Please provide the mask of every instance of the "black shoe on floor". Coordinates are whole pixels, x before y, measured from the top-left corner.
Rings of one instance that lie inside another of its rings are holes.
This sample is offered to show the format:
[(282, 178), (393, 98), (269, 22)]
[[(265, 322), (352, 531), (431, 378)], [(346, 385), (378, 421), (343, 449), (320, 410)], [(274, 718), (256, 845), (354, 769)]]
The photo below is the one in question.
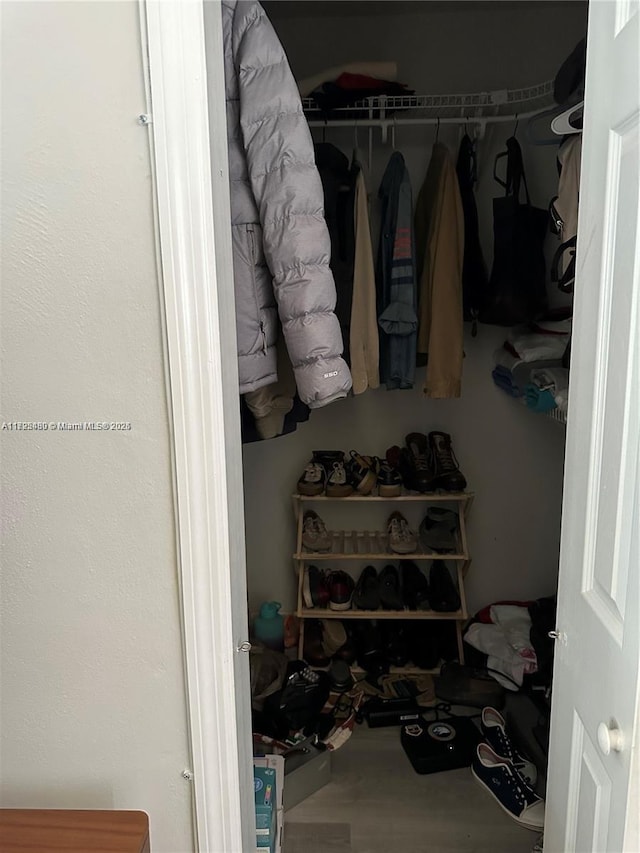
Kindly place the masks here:
[(464, 491), (467, 485), (466, 480), (460, 469), (452, 447), (451, 436), (445, 432), (434, 431), (429, 433), (428, 444), (433, 461), (436, 487), (447, 491), (456, 492)]
[(396, 567), (392, 565), (387, 565), (381, 571), (379, 577), (379, 588), (380, 602), (383, 609), (392, 610), (403, 610), (403, 602), (400, 584), (400, 579), (398, 571)]
[(379, 580), (376, 570), (373, 566), (366, 566), (362, 572), (358, 580), (352, 600), (353, 607), (357, 609), (376, 611), (380, 606)]
[(399, 467), (405, 485), (409, 489), (423, 493), (430, 492), (437, 488), (435, 480), (435, 473), (431, 459), (429, 444), (426, 435), (419, 433), (409, 433), (405, 439), (406, 447), (400, 452)]
[(402, 595), (405, 606), (412, 610), (427, 610), (431, 609), (430, 605), (428, 583), (427, 579), (420, 569), (418, 565), (411, 561), (403, 561), (401, 568), (402, 586)]
[(429, 576), (429, 585), (431, 606), (434, 611), (441, 612), (448, 612), (459, 611), (461, 604), (460, 597), (452, 578), (449, 569), (444, 561), (434, 561), (431, 566)]

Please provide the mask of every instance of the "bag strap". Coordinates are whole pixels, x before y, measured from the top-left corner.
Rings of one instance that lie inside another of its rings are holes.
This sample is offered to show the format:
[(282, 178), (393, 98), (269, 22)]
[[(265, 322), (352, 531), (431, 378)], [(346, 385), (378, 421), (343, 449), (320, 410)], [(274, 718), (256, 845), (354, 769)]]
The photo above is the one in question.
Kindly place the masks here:
[[(524, 187), (527, 206), (531, 205), (529, 193), (525, 174), (521, 148), (516, 138), (513, 136), (506, 141), (507, 150), (497, 155), (494, 162), (494, 170), (493, 174), (495, 181), (505, 188), (505, 196), (513, 195), (516, 200), (519, 201), (521, 183)], [(504, 157), (507, 157), (506, 180), (502, 180), (498, 174), (498, 162)]]

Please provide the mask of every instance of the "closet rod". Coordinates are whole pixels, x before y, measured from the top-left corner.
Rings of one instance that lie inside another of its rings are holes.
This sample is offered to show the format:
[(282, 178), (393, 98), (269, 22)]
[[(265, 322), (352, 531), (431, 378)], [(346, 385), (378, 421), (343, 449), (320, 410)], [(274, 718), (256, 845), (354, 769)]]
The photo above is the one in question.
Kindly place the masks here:
[(384, 130), (395, 127), (406, 126), (411, 126), (455, 124), (484, 125), (488, 123), (514, 123), (518, 120), (526, 119), (539, 114), (540, 109), (511, 115), (489, 116), (474, 116), (419, 118), (392, 118), (376, 119), (362, 118), (317, 120), (319, 119), (308, 119), (309, 127), (345, 127), (380, 128)]

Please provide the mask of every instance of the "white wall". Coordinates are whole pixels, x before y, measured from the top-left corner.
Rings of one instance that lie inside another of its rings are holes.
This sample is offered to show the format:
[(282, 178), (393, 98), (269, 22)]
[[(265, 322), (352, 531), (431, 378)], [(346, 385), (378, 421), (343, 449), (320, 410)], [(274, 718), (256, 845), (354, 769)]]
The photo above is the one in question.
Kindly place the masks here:
[(189, 760), (178, 598), (168, 415), (163, 366), (159, 284), (155, 267), (148, 131), (135, 122), (145, 107), (137, 2), (3, 3), (3, 130), (2, 421), (128, 421), (133, 427), (128, 432), (2, 432), (3, 506), (1, 800), (3, 806), (144, 809), (150, 814), (153, 851), (192, 851), (191, 788), (181, 775)]
[[(421, 373), (412, 392), (372, 391), (316, 412), (292, 435), (244, 447), (249, 590), (253, 608), (266, 598), (277, 598), (289, 609), (295, 606), (295, 586), (292, 560), (294, 525), (289, 497), (312, 449), (339, 448), (383, 455), (388, 446), (402, 442), (406, 432), (444, 429), (452, 434), (456, 453), (476, 498), (470, 521), (470, 548), (474, 560), (467, 581), (469, 607), (474, 610), (496, 599), (537, 597), (555, 592), (558, 557), (564, 442), (563, 427), (525, 410), (493, 386), (491, 375), (493, 350), (504, 341), (504, 329), (482, 326), (477, 338), (466, 337), (462, 398), (449, 401), (426, 401), (421, 392)], [(347, 3), (348, 15), (337, 18), (338, 3), (328, 3), (321, 15), (315, 2), (304, 11), (275, 2), (268, 7), (297, 77), (305, 77), (335, 64), (356, 60), (397, 60), (400, 79), (422, 94), (468, 92), (533, 85), (550, 79), (586, 29), (585, 7), (579, 3), (401, 3), (402, 14), (389, 14), (390, 3), (369, 5), (373, 14), (353, 13), (366, 4)], [(479, 151), (478, 205), (486, 260), (490, 266), (492, 253), (491, 198), (500, 192), (492, 180), (493, 159), (514, 127), (503, 125), (489, 129)], [(555, 149), (527, 146), (522, 125), (517, 132), (523, 146), (533, 203), (545, 208), (557, 185)], [(398, 129), (395, 143), (406, 157), (415, 197), (426, 170), (435, 133), (433, 128)], [(376, 136), (370, 190), (375, 200), (378, 183), (392, 149)], [(353, 132), (329, 130), (325, 137), (349, 154), (353, 145)], [(442, 126), (439, 138), (456, 150), (459, 131)], [(359, 145), (366, 150), (366, 135), (360, 130)], [(549, 292), (554, 304), (561, 302), (553, 291)]]

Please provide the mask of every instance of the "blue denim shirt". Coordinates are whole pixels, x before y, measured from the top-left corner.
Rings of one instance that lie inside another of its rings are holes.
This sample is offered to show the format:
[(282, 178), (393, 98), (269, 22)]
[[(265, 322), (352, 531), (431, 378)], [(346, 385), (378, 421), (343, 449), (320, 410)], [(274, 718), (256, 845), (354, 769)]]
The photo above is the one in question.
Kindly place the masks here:
[(417, 336), (417, 298), (415, 246), (413, 228), (413, 207), (410, 180), (402, 153), (393, 152), (381, 182), (378, 195), (381, 201), (381, 230), (378, 251), (376, 278), (378, 323), (380, 327), (380, 377), (389, 389), (412, 389), (415, 377)]

